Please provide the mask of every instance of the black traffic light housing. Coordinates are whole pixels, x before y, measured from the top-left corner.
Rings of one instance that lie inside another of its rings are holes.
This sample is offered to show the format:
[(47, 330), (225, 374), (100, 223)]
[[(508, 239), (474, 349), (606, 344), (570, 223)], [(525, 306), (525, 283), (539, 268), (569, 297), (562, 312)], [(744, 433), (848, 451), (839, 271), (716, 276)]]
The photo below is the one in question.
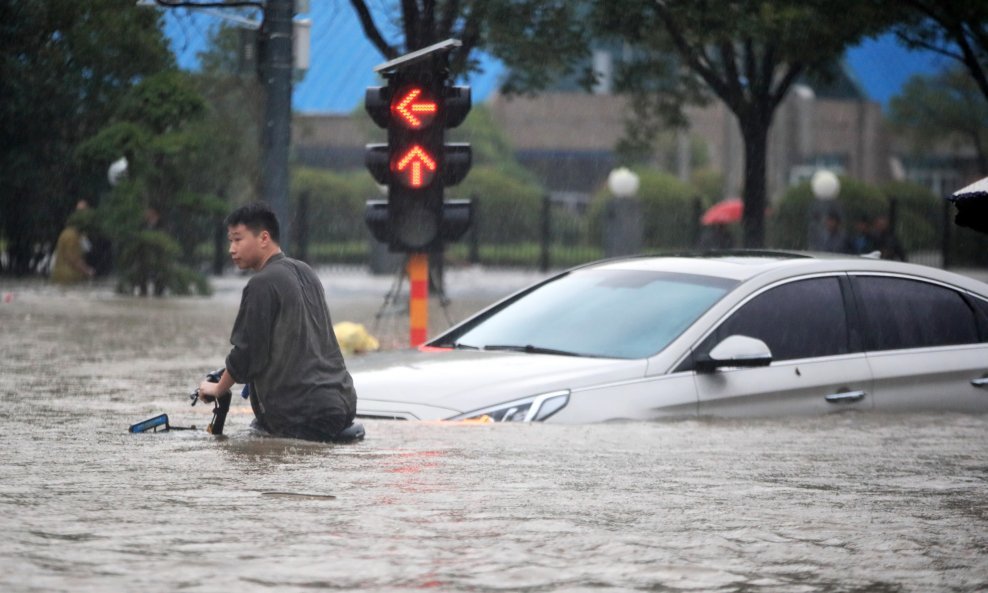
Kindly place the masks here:
[(392, 252), (421, 252), (441, 250), (445, 242), (459, 240), (469, 227), (472, 219), (472, 207), (469, 201), (444, 201), (444, 187), (461, 182), (472, 165), (472, 152), (468, 143), (445, 143), (445, 130), (461, 124), (471, 108), (470, 88), (450, 85), (447, 61), (448, 51), (460, 43), (450, 39), (375, 67), (388, 81), (388, 86), (367, 88), (364, 105), (374, 122), (388, 131), (388, 144), (368, 144), (365, 157), (366, 165), (375, 180), (388, 188), (388, 201), (368, 201), (364, 219), (375, 238), (388, 244)]

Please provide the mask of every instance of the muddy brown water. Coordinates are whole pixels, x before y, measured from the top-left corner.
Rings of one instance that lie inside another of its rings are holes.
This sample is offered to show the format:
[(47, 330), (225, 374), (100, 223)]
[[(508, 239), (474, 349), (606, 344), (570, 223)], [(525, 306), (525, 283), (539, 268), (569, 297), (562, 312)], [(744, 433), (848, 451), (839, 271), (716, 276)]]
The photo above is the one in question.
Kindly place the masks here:
[[(117, 297), (104, 287), (59, 291), (43, 285), (7, 286), (11, 302), (0, 302), (0, 591), (461, 591), (976, 591), (988, 589), (988, 417), (958, 415), (844, 415), (805, 419), (580, 425), (468, 426), (413, 422), (365, 422), (368, 438), (357, 445), (326, 445), (262, 437), (249, 430), (250, 408), (236, 401), (222, 439), (198, 431), (128, 435), (127, 425), (163, 411), (177, 424), (207, 424), (208, 409), (189, 406), (186, 396), (202, 373), (222, 362), (238, 293), (227, 289), (208, 299), (138, 299)], [(334, 319), (372, 323), (381, 299), (355, 293), (330, 295)], [(464, 299), (456, 316), (483, 303)]]

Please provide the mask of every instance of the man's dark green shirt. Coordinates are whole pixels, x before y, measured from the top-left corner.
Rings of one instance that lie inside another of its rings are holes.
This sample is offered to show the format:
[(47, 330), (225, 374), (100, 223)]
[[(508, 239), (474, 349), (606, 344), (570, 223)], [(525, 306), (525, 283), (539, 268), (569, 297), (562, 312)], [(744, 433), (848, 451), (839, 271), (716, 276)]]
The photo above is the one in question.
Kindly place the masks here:
[(322, 286), (317, 276), (308, 265), (279, 253), (271, 257), (246, 285), (231, 337), (233, 347), (226, 360), (226, 369), (236, 382), (250, 384), (251, 402), (259, 427), (275, 435), (312, 440), (329, 440), (352, 422), (356, 407), (356, 395), (333, 329)]

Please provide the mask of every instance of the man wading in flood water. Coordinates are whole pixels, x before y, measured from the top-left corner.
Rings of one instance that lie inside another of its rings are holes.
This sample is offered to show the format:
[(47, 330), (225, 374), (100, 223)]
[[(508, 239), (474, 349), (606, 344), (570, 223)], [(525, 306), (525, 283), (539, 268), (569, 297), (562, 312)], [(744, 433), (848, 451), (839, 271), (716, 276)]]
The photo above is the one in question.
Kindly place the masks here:
[(322, 285), (308, 264), (284, 256), (279, 245), (279, 224), (273, 212), (264, 203), (253, 203), (235, 210), (226, 219), (231, 259), (241, 269), (250, 269), (256, 272), (244, 288), (238, 314), (231, 335), (232, 349), (226, 359), (226, 369), (218, 383), (203, 381), (199, 387), (200, 400), (218, 396), (231, 388), (234, 383), (248, 384), (256, 426), (272, 435), (318, 441), (333, 441), (353, 422), (356, 408), (356, 395), (333, 329)]

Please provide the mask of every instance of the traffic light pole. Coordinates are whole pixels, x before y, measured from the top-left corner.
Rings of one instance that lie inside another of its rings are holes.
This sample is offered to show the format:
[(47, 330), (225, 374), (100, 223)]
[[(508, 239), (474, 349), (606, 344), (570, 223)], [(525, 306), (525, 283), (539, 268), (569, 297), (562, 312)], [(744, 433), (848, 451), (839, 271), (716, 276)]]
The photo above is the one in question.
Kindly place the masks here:
[(261, 197), (272, 208), (280, 223), (282, 244), (290, 246), (292, 221), (289, 204), (289, 180), (288, 161), (291, 133), (293, 55), (293, 28), (294, 0), (266, 0), (262, 33), (267, 37), (261, 70), (262, 84), (265, 90), (265, 113), (262, 133), (261, 180)]
[(428, 335), (429, 276), (429, 258), (427, 253), (410, 253), (407, 260), (407, 273), (409, 280), (409, 311), (410, 333), (410, 346), (414, 348), (425, 343)]
[(445, 142), (445, 130), (461, 124), (471, 107), (470, 88), (451, 85), (447, 52), (462, 45), (458, 40), (450, 39), (396, 58), (375, 68), (387, 81), (387, 87), (369, 87), (366, 92), (365, 107), (374, 122), (388, 132), (388, 144), (368, 144), (365, 156), (366, 165), (377, 182), (388, 187), (388, 202), (368, 201), (364, 218), (375, 238), (388, 244), (390, 251), (408, 253), (406, 272), (410, 282), (410, 346), (415, 347), (424, 344), (428, 335), (429, 253), (441, 253), (446, 243), (460, 238), (470, 225), (472, 210), (469, 200), (444, 200), (444, 188), (461, 182), (470, 168), (472, 160), (470, 144)]

